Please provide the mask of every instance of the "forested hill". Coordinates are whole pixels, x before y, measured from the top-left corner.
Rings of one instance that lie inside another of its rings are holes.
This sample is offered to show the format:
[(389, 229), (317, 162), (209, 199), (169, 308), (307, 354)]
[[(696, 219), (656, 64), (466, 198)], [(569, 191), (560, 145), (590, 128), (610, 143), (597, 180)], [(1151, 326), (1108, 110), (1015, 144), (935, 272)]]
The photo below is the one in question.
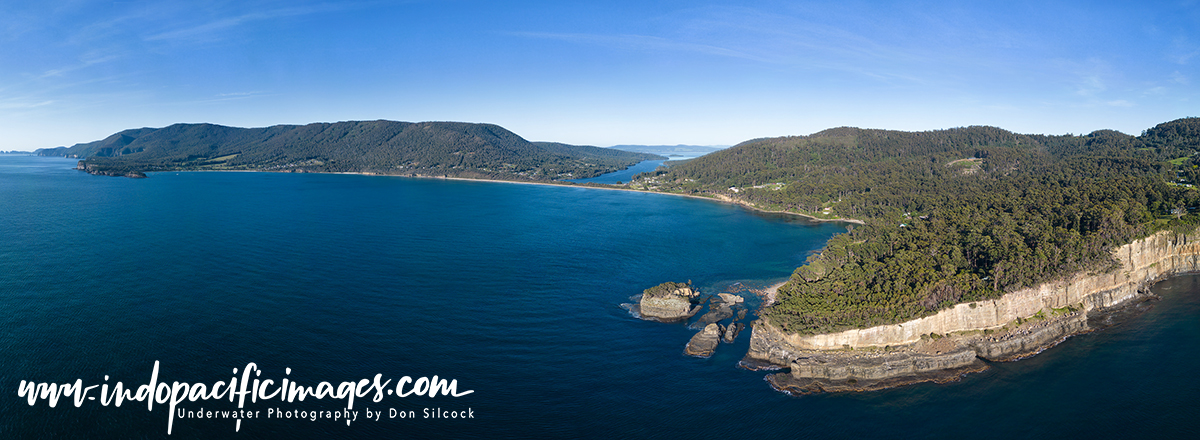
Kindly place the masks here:
[(900, 322), (932, 314), (954, 304), (998, 297), (1003, 293), (1083, 271), (1104, 271), (1116, 267), (1108, 252), (1114, 247), (1165, 228), (1191, 228), (1198, 216), (1190, 213), (1200, 201), (1200, 192), (1191, 186), (1200, 180), (1200, 117), (1163, 123), (1135, 137), (1106, 129), (1079, 136), (1020, 135), (989, 126), (922, 132), (835, 128), (807, 136), (753, 140), (670, 168), (640, 175), (630, 185), (671, 192), (730, 197), (765, 209), (793, 211), (824, 218), (855, 218), (866, 223), (834, 238), (779, 290), (778, 301), (765, 315), (789, 332), (819, 333)]
[(148, 171), (183, 170), (246, 170), (312, 172), (360, 172), (403, 175), (441, 176), (541, 181), (592, 177), (626, 168), (643, 160), (664, 159), (660, 156), (594, 147), (528, 141), (497, 125), (450, 122), (411, 123), (379, 120), (275, 126), (262, 128), (239, 128), (208, 124), (178, 124), (163, 128), (146, 128), (125, 130), (102, 140), (73, 146), (38, 150), (36, 154), (82, 158), (81, 165), (93, 173), (119, 175)]

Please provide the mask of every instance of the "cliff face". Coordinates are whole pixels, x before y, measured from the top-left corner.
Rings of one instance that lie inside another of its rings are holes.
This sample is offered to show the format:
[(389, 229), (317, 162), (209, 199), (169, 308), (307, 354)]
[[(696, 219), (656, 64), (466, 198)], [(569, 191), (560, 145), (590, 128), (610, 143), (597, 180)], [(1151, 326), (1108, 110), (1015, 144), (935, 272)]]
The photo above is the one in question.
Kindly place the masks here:
[(95, 175), (114, 176), (119, 177), (121, 176), (133, 178), (145, 178), (148, 176), (140, 171), (125, 171), (103, 170), (90, 165), (86, 165), (84, 161), (80, 161), (75, 168), (76, 169)]
[(776, 389), (794, 394), (806, 394), (823, 392), (870, 391), (908, 384), (929, 381), (942, 383), (959, 379), (964, 374), (986, 370), (987, 366), (968, 348), (960, 348), (950, 352), (941, 354), (927, 354), (908, 352), (859, 356), (842, 353), (814, 354), (793, 361), (790, 366), (792, 372), (770, 375), (765, 379)]
[(785, 333), (765, 320), (755, 321), (747, 360), (789, 367), (792, 371), (774, 375), (767, 380), (780, 389), (795, 392), (866, 390), (917, 382), (955, 380), (966, 371), (977, 371), (987, 367), (976, 359), (1009, 360), (1036, 354), (1072, 335), (1089, 331), (1089, 318), (1106, 314), (1107, 309), (1128, 305), (1148, 296), (1147, 286), (1172, 274), (1200, 271), (1200, 231), (1185, 235), (1165, 231), (1121, 247), (1113, 252), (1121, 268), (1106, 274), (1080, 274), (1066, 280), (1009, 293), (996, 300), (957, 305), (932, 316), (899, 324), (845, 331), (840, 333), (804, 336)]
[(645, 297), (639, 302), (640, 312), (643, 317), (654, 318), (666, 320), (676, 320), (686, 318), (690, 316), (691, 304), (689, 300), (686, 296), (671, 296), (669, 297), (663, 297), (649, 298)]
[(778, 338), (792, 347), (802, 349), (828, 349), (878, 347), (911, 344), (924, 335), (999, 328), (1018, 319), (1032, 317), (1040, 311), (1071, 306), (1081, 307), (1087, 311), (1120, 305), (1138, 296), (1139, 291), (1155, 281), (1174, 274), (1200, 270), (1200, 232), (1184, 236), (1165, 231), (1118, 248), (1114, 253), (1121, 265), (1120, 269), (1104, 274), (1079, 274), (1067, 280), (1045, 284), (1007, 294), (996, 300), (960, 304), (931, 316), (902, 323), (819, 335), (771, 334), (759, 331), (762, 323), (755, 323), (753, 337)]
[(796, 360), (791, 365), (791, 373), (794, 378), (845, 380), (853, 378), (861, 380), (880, 380), (894, 377), (913, 375), (967, 366), (979, 362), (972, 350), (964, 349), (955, 352), (933, 356), (927, 355), (905, 354), (872, 359), (865, 359), (854, 362), (844, 362), (840, 359), (817, 355)]
[(686, 319), (699, 310), (699, 307), (693, 308), (691, 303), (699, 296), (699, 292), (684, 284), (668, 282), (645, 290), (639, 302), (639, 313), (643, 318), (670, 321)]

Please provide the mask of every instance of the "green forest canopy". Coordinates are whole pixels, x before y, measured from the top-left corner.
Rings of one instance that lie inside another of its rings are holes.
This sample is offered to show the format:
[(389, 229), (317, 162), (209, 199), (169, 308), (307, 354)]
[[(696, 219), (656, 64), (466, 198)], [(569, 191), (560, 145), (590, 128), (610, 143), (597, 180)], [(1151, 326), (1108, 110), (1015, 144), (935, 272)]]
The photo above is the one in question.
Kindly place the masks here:
[(497, 125), (453, 122), (411, 123), (379, 120), (275, 126), (262, 128), (239, 128), (208, 124), (177, 124), (162, 128), (146, 128), (126, 130), (99, 141), (36, 151), (41, 155), (79, 157), (94, 170), (114, 172), (118, 175), (134, 171), (202, 170), (237, 170), (335, 172), (360, 172), (403, 175), (441, 176), (540, 181), (587, 178), (623, 169), (644, 160), (665, 159), (661, 156), (594, 147), (529, 141)]
[(834, 237), (779, 289), (777, 302), (764, 313), (787, 331), (811, 334), (902, 322), (931, 314), (955, 304), (995, 298), (1004, 293), (1084, 271), (1106, 271), (1117, 267), (1109, 252), (1115, 247), (1166, 228), (1190, 229), (1198, 217), (1188, 212), (1200, 202), (1200, 194), (1192, 185), (1200, 181), (1200, 118), (1186, 118), (1158, 125), (1136, 137), (1105, 129), (1081, 136), (1018, 135), (998, 128), (981, 126), (924, 132), (907, 132), (841, 127), (807, 136), (757, 139), (668, 168), (637, 176), (632, 185), (669, 192), (730, 197), (767, 209), (789, 211), (827, 218), (855, 218), (866, 223)]

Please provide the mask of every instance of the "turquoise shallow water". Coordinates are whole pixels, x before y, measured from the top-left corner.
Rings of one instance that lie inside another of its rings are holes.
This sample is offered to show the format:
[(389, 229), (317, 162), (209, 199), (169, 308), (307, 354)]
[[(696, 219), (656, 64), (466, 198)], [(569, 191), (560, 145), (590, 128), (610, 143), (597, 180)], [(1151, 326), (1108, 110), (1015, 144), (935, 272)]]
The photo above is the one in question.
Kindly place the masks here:
[[(145, 384), (158, 360), (161, 380), (213, 384), (254, 361), (265, 378), (337, 383), (365, 378), (438, 377), (456, 379), (465, 396), (360, 398), (354, 408), (413, 410), (419, 418), (352, 422), (299, 419), (246, 419), (237, 433), (230, 419), (175, 419), (171, 438), (734, 438), (1075, 438), (1195, 438), (1200, 390), (1191, 376), (1200, 358), (1200, 278), (1182, 276), (1155, 287), (1164, 297), (1152, 310), (1112, 329), (1076, 337), (1028, 361), (999, 364), (954, 384), (919, 385), (874, 393), (792, 397), (770, 390), (760, 373), (736, 369), (749, 334), (704, 360), (681, 354), (692, 332), (683, 325), (640, 321), (618, 306), (643, 289), (666, 280), (689, 280), (709, 294), (736, 284), (759, 285), (782, 279), (843, 225), (811, 224), (785, 216), (763, 215), (708, 201), (651, 194), (546, 186), (362, 176), (247, 173), (158, 173), (141, 180), (92, 176), (72, 170), (71, 160), (0, 155), (0, 377), (0, 438), (166, 438), (168, 415), (164, 405), (148, 411), (142, 401), (107, 407), (95, 402), (27, 405), (17, 392), (21, 380), (67, 382)], [(247, 409), (339, 410), (345, 401), (309, 399), (303, 402), (246, 402)], [(473, 410), (474, 419), (423, 419), (425, 409)], [(182, 409), (236, 408), (224, 400), (180, 403)]]

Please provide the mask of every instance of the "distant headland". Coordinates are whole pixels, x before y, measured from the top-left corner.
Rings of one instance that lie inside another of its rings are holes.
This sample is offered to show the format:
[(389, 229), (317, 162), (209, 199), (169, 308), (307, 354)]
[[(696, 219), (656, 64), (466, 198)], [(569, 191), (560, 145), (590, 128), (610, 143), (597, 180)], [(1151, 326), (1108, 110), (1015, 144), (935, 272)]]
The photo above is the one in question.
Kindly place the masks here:
[(658, 155), (587, 146), (580, 146), (549, 142), (530, 142), (497, 125), (454, 122), (429, 122), (413, 123), (380, 120), (274, 126), (262, 128), (239, 128), (208, 124), (177, 124), (162, 128), (126, 129), (101, 140), (64, 147), (35, 150), (38, 155), (80, 158), (79, 169), (98, 175), (135, 176), (145, 172), (192, 170), (239, 170), (289, 172), (319, 172), (448, 177), (520, 181), (552, 181), (593, 177), (623, 169), (644, 160), (667, 159)]

